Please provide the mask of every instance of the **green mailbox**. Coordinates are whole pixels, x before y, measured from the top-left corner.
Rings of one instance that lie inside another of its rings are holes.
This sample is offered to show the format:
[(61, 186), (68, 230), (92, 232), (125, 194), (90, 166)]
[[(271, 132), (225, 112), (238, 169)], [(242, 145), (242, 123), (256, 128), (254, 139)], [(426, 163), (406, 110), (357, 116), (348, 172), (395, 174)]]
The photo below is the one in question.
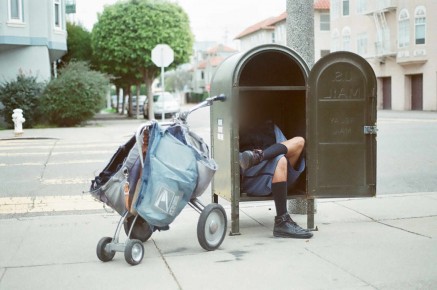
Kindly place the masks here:
[[(239, 234), (239, 202), (267, 200), (272, 197), (254, 197), (240, 191), (240, 171), (238, 159), (239, 149), (239, 120), (242, 115), (247, 116), (253, 106), (263, 109), (263, 118), (267, 117), (278, 125), (287, 138), (302, 136), (307, 140), (305, 153), (307, 166), (293, 190), (287, 194), (289, 198), (304, 198), (311, 200), (318, 198), (336, 198), (374, 196), (376, 192), (376, 81), (374, 72), (366, 60), (355, 54), (348, 52), (338, 52), (332, 53), (319, 60), (310, 71), (302, 58), (290, 48), (278, 45), (262, 45), (249, 51), (231, 56), (220, 65), (213, 78), (211, 88), (211, 95), (226, 94), (226, 101), (211, 106), (211, 142), (212, 154), (219, 166), (212, 183), (213, 200), (218, 203), (218, 195), (231, 203), (231, 234)], [(248, 116), (255, 120), (259, 115)]]

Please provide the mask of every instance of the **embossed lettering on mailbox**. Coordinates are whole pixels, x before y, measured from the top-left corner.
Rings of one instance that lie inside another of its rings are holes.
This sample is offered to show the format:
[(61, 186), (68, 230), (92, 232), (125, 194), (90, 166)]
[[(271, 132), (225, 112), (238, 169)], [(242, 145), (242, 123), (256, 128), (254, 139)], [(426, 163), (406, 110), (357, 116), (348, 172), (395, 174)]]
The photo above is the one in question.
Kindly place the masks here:
[(356, 68), (351, 66), (347, 67), (343, 66), (342, 68), (332, 68), (328, 69), (322, 74), (321, 79), (327, 86), (323, 85), (322, 94), (320, 94), (321, 99), (332, 100), (338, 99), (342, 99), (346, 100), (348, 99), (352, 100), (363, 99), (363, 90), (362, 83), (359, 78), (360, 72)]

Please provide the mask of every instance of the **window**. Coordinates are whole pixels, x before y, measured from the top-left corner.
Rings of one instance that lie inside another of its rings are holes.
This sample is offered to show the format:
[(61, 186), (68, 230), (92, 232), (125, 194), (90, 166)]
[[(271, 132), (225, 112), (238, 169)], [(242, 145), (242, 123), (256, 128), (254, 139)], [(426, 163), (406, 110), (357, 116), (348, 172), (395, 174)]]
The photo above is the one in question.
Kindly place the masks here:
[(54, 24), (55, 28), (62, 28), (62, 9), (61, 0), (54, 0)]
[(426, 7), (420, 6), (416, 8), (415, 13), (415, 44), (425, 44), (426, 24), (426, 12), (425, 8)]
[(368, 40), (367, 33), (365, 32), (360, 34), (357, 37), (357, 53), (362, 56), (363, 56), (367, 55), (368, 51)]
[(271, 35), (271, 37), (272, 43), (276, 43), (275, 38), (275, 32), (273, 31)]
[(367, 8), (367, 0), (357, 0), (357, 7), (356, 9), (358, 14), (364, 14), (366, 12)]
[(345, 16), (349, 16), (350, 12), (349, 14), (349, 0), (342, 0), (342, 15)]
[(330, 29), (330, 17), (329, 13), (321, 13), (320, 16), (320, 30), (323, 31), (329, 31)]
[(410, 39), (409, 32), (409, 14), (407, 10), (406, 9), (402, 9), (399, 14), (398, 23), (398, 44), (399, 48), (404, 48), (409, 46), (409, 37)]
[(21, 0), (10, 0), (8, 1), (9, 7), (9, 20), (15, 22), (24, 22), (23, 9), (23, 1)]
[(343, 50), (348, 51), (352, 50), (351, 49), (351, 31), (349, 27), (344, 27), (342, 31), (342, 42)]

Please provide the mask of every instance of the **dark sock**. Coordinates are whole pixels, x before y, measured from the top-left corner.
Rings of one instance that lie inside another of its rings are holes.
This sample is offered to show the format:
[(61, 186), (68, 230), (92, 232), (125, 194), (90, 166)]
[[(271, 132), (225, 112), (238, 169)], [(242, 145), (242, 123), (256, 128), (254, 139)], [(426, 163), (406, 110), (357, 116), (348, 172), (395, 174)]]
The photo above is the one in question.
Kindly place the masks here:
[(283, 144), (279, 143), (276, 143), (267, 148), (263, 151), (263, 160), (269, 160), (277, 156), (282, 154), (286, 154), (288, 151), (287, 147)]
[(287, 213), (287, 182), (278, 182), (276, 183), (272, 183), (272, 193), (275, 204), (277, 216), (279, 216), (283, 215)]

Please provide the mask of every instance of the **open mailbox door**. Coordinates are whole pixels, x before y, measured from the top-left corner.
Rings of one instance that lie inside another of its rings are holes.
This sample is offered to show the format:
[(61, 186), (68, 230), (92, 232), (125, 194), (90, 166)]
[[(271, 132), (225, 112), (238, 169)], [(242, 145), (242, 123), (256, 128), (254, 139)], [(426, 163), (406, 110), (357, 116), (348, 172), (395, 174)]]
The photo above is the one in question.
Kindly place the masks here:
[(356, 54), (348, 52), (334, 52), (320, 59), (314, 66), (309, 75), (307, 93), (307, 174), (308, 194), (310, 198), (370, 197), (376, 195), (376, 120), (377, 116), (376, 105), (376, 78), (373, 70), (366, 60)]

